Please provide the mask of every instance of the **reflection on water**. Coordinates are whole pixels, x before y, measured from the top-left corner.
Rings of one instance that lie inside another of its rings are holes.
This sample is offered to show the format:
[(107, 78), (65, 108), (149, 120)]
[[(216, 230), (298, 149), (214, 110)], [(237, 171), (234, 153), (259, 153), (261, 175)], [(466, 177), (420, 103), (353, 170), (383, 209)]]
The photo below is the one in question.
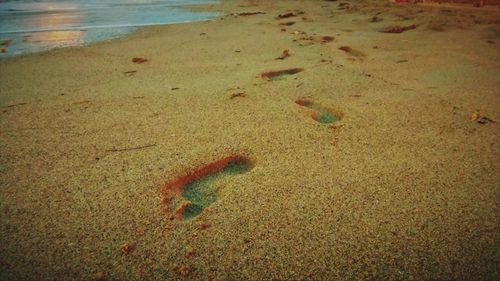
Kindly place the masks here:
[(37, 43), (52, 42), (58, 42), (63, 45), (66, 44), (74, 44), (78, 43), (82, 36), (83, 32), (81, 31), (47, 31), (45, 32), (39, 32), (24, 36), (23, 42), (33, 44)]
[[(47, 13), (37, 13), (32, 16), (27, 17), (23, 20), (24, 30), (32, 30), (37, 28), (41, 30), (47, 30), (56, 29), (62, 27), (76, 27), (81, 25), (81, 14), (76, 12), (78, 7), (76, 4), (64, 3), (52, 3), (38, 3), (38, 8), (41, 10), (47, 11)], [(82, 38), (83, 32), (79, 30), (54, 30), (50, 31), (42, 31), (30, 33), (24, 36), (22, 42), (30, 44), (50, 45), (59, 47), (78, 44)], [(49, 11), (64, 11), (64, 13), (52, 13)]]
[(29, 4), (22, 1), (8, 2), (4, 3), (0, 1), (0, 33), (32, 32), (36, 31), (45, 30), (68, 29), (81, 27), (84, 23), (85, 14), (81, 11), (76, 3), (54, 2), (36, 2)]
[(30, 16), (22, 17), (22, 21), (20, 23), (24, 30), (45, 30), (75, 27), (81, 26), (82, 22), (82, 14), (77, 11), (78, 6), (74, 4), (72, 5), (65, 3), (39, 3), (38, 8), (45, 12), (34, 13)]
[(217, 16), (215, 13), (196, 13), (183, 9), (178, 5), (213, 2), (215, 0), (152, 0), (148, 1), (110, 0), (66, 0), (62, 3), (55, 0), (28, 0), (0, 1), (0, 43), (5, 39), (13, 39), (8, 46), (0, 46), (6, 49), (6, 53), (0, 53), (0, 59), (20, 54), (46, 50), (57, 47), (80, 45), (96, 41), (105, 40), (121, 36), (141, 26), (184, 22), (201, 20)]
[(0, 9), (0, 40), (8, 38), (13, 40), (6, 49), (7, 51), (3, 56), (11, 56), (23, 53), (40, 51), (56, 47), (60, 47), (78, 45), (82, 41), (83, 31), (79, 30), (64, 30), (70, 28), (75, 28), (83, 25), (82, 13), (78, 13), (78, 5), (74, 3), (50, 2), (37, 2), (30, 5), (26, 3), (20, 2), (13, 5), (11, 2), (6, 9)]

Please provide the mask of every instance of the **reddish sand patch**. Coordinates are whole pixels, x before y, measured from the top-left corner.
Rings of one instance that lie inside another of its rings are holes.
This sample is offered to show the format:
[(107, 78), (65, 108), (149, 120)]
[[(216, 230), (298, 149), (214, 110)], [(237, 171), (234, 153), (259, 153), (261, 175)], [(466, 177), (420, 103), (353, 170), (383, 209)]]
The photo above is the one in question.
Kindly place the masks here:
[(400, 33), (417, 28), (417, 25), (413, 24), (412, 25), (406, 26), (398, 26), (388, 27), (381, 30), (381, 32), (386, 33)]
[(132, 62), (137, 64), (141, 64), (149, 61), (148, 59), (139, 57), (134, 57), (133, 59), (132, 57)]

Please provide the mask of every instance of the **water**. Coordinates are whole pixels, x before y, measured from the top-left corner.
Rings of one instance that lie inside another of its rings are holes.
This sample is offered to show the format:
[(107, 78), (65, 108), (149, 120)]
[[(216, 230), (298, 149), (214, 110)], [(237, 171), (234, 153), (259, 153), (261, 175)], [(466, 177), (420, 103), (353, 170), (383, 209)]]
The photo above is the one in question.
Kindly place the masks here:
[(0, 44), (7, 39), (11, 39), (11, 42), (0, 47), (5, 49), (6, 53), (0, 53), (0, 59), (26, 53), (37, 52), (59, 47), (79, 45), (116, 38), (143, 26), (198, 21), (215, 17), (219, 14), (204, 12), (193, 12), (183, 7), (183, 5), (213, 3), (217, 0), (64, 0), (16, 0), (4, 1), (0, 0)]

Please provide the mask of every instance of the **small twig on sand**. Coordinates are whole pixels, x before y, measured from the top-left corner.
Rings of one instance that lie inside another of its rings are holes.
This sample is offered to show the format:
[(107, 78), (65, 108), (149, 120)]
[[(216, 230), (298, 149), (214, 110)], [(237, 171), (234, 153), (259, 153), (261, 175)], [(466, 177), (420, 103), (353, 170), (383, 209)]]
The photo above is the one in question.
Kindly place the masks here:
[(71, 103), (74, 105), (81, 104), (91, 103), (91, 101), (89, 100), (85, 100), (83, 101), (75, 102)]
[(9, 108), (23, 105), (26, 105), (28, 103), (16, 103), (18, 104), (14, 104), (6, 106), (5, 107), (5, 108)]
[(244, 12), (240, 13), (233, 14), (231, 15), (242, 16), (250, 16), (254, 15), (265, 14), (264, 12)]
[(135, 150), (147, 148), (151, 147), (156, 146), (156, 142), (155, 144), (151, 144), (142, 146), (127, 148), (115, 148), (107, 150), (105, 151), (108, 152), (119, 152)]

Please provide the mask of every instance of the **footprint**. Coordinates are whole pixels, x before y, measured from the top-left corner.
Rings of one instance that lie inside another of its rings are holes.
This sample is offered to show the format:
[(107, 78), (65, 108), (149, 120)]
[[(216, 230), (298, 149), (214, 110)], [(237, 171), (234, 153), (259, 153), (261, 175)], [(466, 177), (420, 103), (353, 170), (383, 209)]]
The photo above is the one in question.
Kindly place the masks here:
[(333, 123), (338, 121), (342, 119), (343, 114), (335, 112), (327, 108), (315, 103), (308, 99), (304, 98), (300, 98), (295, 101), (295, 103), (303, 107), (305, 107), (311, 110), (312, 111), (311, 115), (312, 119), (320, 123), (324, 124), (328, 124)]
[(291, 69), (286, 69), (277, 71), (273, 71), (261, 73), (261, 77), (267, 80), (272, 81), (279, 80), (285, 77), (286, 76), (293, 75), (297, 73), (301, 72), (305, 69), (299, 68), (289, 68)]
[(234, 155), (220, 159), (198, 169), (188, 172), (183, 176), (167, 184), (161, 189), (163, 206), (172, 219), (180, 219), (187, 220), (197, 216), (206, 208), (217, 200), (220, 186), (216, 184), (226, 177), (245, 173), (253, 168), (253, 163), (245, 157), (238, 155)]
[(343, 46), (339, 47), (339, 50), (343, 51), (351, 56), (352, 59), (357, 59), (363, 61), (366, 56), (366, 54), (360, 51), (348, 46)]

